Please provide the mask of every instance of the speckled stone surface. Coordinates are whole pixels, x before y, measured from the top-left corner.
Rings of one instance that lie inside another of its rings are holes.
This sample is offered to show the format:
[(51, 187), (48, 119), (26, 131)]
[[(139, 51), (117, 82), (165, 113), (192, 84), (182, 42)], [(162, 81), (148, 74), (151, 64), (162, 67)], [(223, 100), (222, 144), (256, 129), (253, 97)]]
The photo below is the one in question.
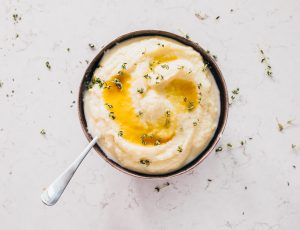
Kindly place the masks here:
[[(283, 229), (300, 230), (300, 173), (300, 111), (299, 42), (300, 2), (295, 0), (278, 1), (238, 0), (219, 1), (215, 0), (199, 1), (94, 1), (9, 1), (1, 0), (0, 15), (0, 193), (0, 229), (40, 229), (47, 230), (74, 229), (107, 229), (144, 230), (191, 229), (221, 230), (231, 229), (276, 230)], [(77, 172), (58, 204), (52, 207), (44, 206), (40, 200), (40, 193), (80, 152), (88, 144), (80, 128), (77, 112), (77, 96), (79, 83), (88, 63), (105, 44), (120, 35), (139, 29), (160, 29), (183, 35), (188, 34), (190, 38), (217, 56), (217, 61), (225, 77), (229, 90), (241, 89), (230, 108), (227, 128), (219, 145), (223, 147), (223, 151), (213, 153), (200, 165), (188, 174), (164, 180), (141, 180), (123, 174), (111, 167), (92, 151)], [(266, 62), (261, 63), (260, 49), (263, 49), (273, 72), (273, 78), (266, 76)], [(171, 184), (157, 192), (154, 188), (167, 182)], [(278, 130), (278, 122), (285, 126), (282, 132)], [(285, 125), (289, 120), (293, 120), (290, 128)], [(51, 67), (50, 71), (44, 64), (48, 61)], [(95, 44), (95, 49), (89, 48), (89, 43)], [(242, 147), (240, 141), (247, 141)], [(226, 147), (229, 142), (234, 147)], [(44, 129), (46, 134), (39, 133)]]

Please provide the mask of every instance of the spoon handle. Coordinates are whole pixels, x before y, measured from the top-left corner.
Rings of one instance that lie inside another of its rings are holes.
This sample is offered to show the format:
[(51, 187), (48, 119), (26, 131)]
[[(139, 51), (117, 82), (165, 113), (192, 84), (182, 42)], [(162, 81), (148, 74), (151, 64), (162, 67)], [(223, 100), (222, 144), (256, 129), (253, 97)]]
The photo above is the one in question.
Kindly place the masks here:
[(61, 175), (57, 177), (55, 181), (51, 184), (49, 186), (41, 195), (41, 198), (44, 204), (51, 206), (55, 204), (59, 199), (71, 179), (79, 166), (88, 153), (98, 140), (98, 139), (97, 135), (88, 145), (76, 159)]

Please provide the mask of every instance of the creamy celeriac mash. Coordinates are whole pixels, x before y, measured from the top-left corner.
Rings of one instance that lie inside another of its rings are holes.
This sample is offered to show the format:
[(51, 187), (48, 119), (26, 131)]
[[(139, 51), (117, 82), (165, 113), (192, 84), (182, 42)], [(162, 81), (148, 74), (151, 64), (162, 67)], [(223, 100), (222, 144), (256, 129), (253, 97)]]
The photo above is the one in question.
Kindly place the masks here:
[(201, 153), (209, 143), (214, 134), (218, 124), (220, 107), (219, 90), (209, 69), (203, 61), (202, 56), (192, 48), (171, 39), (159, 36), (149, 36), (130, 39), (121, 43), (106, 52), (94, 73), (93, 78), (84, 96), (84, 110), (89, 132), (94, 136), (99, 136), (98, 143), (107, 155), (122, 166), (131, 170), (148, 174), (161, 174), (171, 172), (184, 166)]

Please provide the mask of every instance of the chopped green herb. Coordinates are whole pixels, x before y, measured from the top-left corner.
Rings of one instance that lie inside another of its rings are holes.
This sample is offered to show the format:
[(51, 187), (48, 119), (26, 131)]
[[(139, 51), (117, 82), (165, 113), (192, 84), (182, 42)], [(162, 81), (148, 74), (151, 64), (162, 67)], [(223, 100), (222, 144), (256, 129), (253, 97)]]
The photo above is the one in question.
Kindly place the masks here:
[(143, 114), (142, 110), (141, 112), (140, 110), (137, 115), (137, 117), (141, 117)]
[(143, 94), (144, 92), (144, 88), (138, 88), (137, 91), (138, 93)]
[(202, 85), (200, 82), (197, 86), (199, 90), (202, 86)]
[(168, 182), (165, 183), (159, 186), (157, 186), (154, 188), (156, 192), (160, 192), (160, 190), (170, 185), (170, 183)]
[(231, 143), (227, 143), (227, 147), (232, 148), (233, 147)]
[(147, 138), (147, 134), (142, 134), (141, 136), (141, 140), (142, 144), (146, 145), (147, 143), (145, 139)]
[(212, 56), (217, 62), (217, 56), (216, 55), (212, 55)]
[(164, 47), (165, 45), (161, 43), (157, 43), (158, 46)]
[(118, 136), (122, 137), (123, 135), (123, 131), (120, 130), (118, 133)]
[(295, 149), (297, 146), (294, 144), (291, 145), (292, 149)]
[(181, 70), (185, 68), (184, 67), (182, 64), (182, 66), (178, 66), (177, 69)]
[(95, 49), (95, 45), (91, 43), (88, 44), (91, 49)]
[(276, 119), (277, 123), (278, 129), (280, 132), (284, 130), (286, 128), (287, 128), (291, 126), (293, 126), (293, 124), (292, 120), (288, 120), (285, 124), (280, 123), (278, 120), (279, 119)]
[(67, 51), (70, 52), (70, 48), (67, 48)]
[(220, 19), (220, 16), (218, 16), (217, 15), (216, 20)]
[(120, 70), (120, 72), (119, 70), (117, 74), (121, 76), (125, 73), (124, 72)]
[(202, 71), (205, 72), (207, 71), (208, 65), (206, 62), (202, 68)]
[(198, 104), (200, 104), (202, 100), (202, 99), (201, 95), (198, 99)]
[(166, 111), (166, 116), (169, 117), (171, 116), (171, 111), (169, 110)]
[(194, 103), (193, 102), (189, 102), (187, 107), (188, 111), (192, 111), (194, 108)]
[(273, 74), (271, 65), (270, 65), (268, 60), (270, 59), (265, 55), (265, 52), (261, 49), (260, 48), (261, 58), (261, 64), (262, 62), (265, 66), (265, 71), (267, 76), (269, 77), (273, 77)]
[(125, 70), (126, 68), (127, 63), (123, 63), (121, 67), (121, 68)]
[(186, 33), (185, 38), (189, 40), (190, 38), (191, 37), (187, 34)]
[(114, 112), (109, 112), (109, 117), (114, 120), (115, 120), (116, 116), (115, 118)]
[(216, 151), (214, 152), (220, 152), (224, 149), (220, 146), (214, 150)]
[(196, 12), (198, 13), (195, 13), (196, 18), (198, 18), (200, 20), (204, 20), (208, 18), (209, 17), (205, 14), (201, 14), (200, 12)]
[(237, 88), (233, 90), (232, 89), (232, 94), (230, 98), (231, 98), (231, 102), (230, 100), (229, 105), (233, 104), (234, 100), (235, 100), (237, 95), (239, 95), (240, 91), (240, 90), (241, 89)]
[(147, 73), (145, 76), (144, 74), (144, 78), (149, 79), (151, 79), (151, 75), (150, 77)]
[(193, 126), (197, 126), (197, 122), (193, 122)]
[(88, 86), (89, 90), (90, 89), (96, 84), (100, 87), (98, 88), (102, 88), (106, 83), (99, 78), (93, 78), (91, 82)]
[(165, 64), (161, 65), (162, 68), (169, 69), (169, 65)]
[(43, 128), (40, 132), (41, 135), (46, 135), (46, 132)]
[(4, 83), (0, 80), (0, 89), (2, 87)]
[(13, 14), (12, 16), (14, 21), (17, 23), (18, 22), (22, 19), (21, 18), (18, 14)]
[(111, 109), (113, 108), (113, 105), (106, 103), (105, 104), (106, 106)]
[(236, 95), (240, 94), (239, 93), (239, 88), (235, 88), (237, 89), (232, 90), (232, 93)]
[(122, 89), (122, 84), (118, 78), (115, 78), (113, 81), (113, 82), (118, 89)]
[(182, 152), (183, 150), (182, 146), (178, 146), (177, 149), (178, 152)]
[(45, 66), (46, 64), (46, 67), (50, 70), (51, 69), (51, 65), (50, 65), (49, 61), (46, 61)]
[(156, 146), (161, 144), (162, 143), (158, 140), (156, 140), (154, 144)]
[(140, 164), (142, 164), (146, 166), (147, 168), (149, 166), (151, 162), (147, 159), (141, 159), (140, 162)]

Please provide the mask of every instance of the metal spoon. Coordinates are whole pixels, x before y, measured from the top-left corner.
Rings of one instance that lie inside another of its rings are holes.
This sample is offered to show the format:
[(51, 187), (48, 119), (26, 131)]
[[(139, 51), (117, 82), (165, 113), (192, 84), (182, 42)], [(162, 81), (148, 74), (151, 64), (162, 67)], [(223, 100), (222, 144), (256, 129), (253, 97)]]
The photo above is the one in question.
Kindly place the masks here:
[(88, 145), (76, 159), (61, 175), (57, 177), (55, 181), (51, 184), (49, 186), (41, 195), (41, 198), (44, 204), (51, 206), (55, 204), (58, 201), (65, 189), (71, 179), (79, 166), (83, 160), (87, 155), (93, 146), (94, 146), (98, 139), (97, 135)]

